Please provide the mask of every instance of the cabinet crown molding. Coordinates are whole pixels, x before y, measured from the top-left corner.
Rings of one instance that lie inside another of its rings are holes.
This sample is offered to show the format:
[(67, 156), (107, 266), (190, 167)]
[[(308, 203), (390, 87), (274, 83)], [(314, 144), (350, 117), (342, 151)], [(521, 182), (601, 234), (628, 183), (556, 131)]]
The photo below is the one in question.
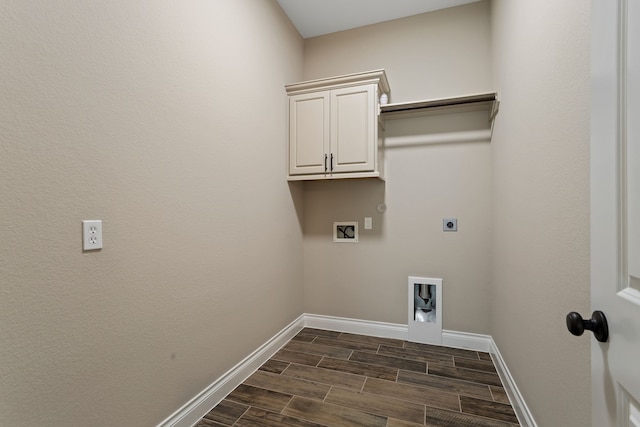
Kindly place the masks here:
[(312, 80), (284, 85), (288, 95), (300, 94), (315, 91), (319, 89), (332, 89), (356, 85), (369, 84), (376, 84), (379, 86), (381, 93), (390, 94), (390, 89), (386, 74), (384, 69), (375, 70), (338, 76)]

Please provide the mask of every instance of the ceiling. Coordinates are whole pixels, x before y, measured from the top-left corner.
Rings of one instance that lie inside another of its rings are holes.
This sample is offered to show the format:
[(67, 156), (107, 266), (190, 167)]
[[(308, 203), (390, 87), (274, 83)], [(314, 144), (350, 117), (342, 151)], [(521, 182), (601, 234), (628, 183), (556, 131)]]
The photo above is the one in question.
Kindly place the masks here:
[(303, 38), (308, 38), (386, 21), (475, 2), (480, 0), (277, 0), (280, 5)]

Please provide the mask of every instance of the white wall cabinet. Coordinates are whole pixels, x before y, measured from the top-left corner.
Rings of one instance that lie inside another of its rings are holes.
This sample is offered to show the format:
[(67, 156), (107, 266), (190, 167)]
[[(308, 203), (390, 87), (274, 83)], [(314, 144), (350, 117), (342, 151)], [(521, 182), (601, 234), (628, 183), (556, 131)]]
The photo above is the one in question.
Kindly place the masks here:
[(383, 69), (368, 72), (298, 83), (286, 86), (289, 97), (289, 180), (307, 180), (372, 177), (383, 178), (384, 152), (383, 130), (380, 120), (379, 96), (383, 93), (389, 93), (389, 86)]

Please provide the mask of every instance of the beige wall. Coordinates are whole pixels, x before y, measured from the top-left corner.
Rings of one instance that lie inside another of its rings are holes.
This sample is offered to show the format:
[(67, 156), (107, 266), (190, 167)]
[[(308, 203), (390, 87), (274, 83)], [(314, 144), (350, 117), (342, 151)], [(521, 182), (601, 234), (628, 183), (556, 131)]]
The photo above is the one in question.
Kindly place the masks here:
[(493, 297), (491, 331), (539, 426), (590, 426), (590, 337), (572, 337), (566, 330), (564, 318), (569, 311), (589, 312), (589, 2), (504, 1), (493, 2), (492, 30), (495, 85), (500, 91), (502, 101), (492, 140), (493, 182)]
[[(376, 180), (351, 180), (305, 183), (304, 232), (304, 299), (306, 312), (407, 324), (407, 276), (443, 277), (443, 326), (447, 329), (481, 333), (489, 333), (489, 299), (491, 176), (490, 145), (487, 139), (478, 141), (459, 137), (468, 131), (487, 130), (487, 114), (470, 113), (387, 122), (386, 183)], [(491, 90), (490, 29), (490, 6), (487, 1), (305, 40), (305, 79), (323, 77), (384, 67), (390, 81), (392, 102), (409, 101), (474, 93)], [(359, 244), (333, 243), (331, 232), (333, 221), (360, 221), (360, 240)], [(458, 217), (459, 233), (445, 233), (441, 230), (444, 217)], [(362, 230), (365, 216), (373, 217), (373, 230)], [(376, 205), (384, 200), (389, 208), (385, 214), (376, 213)], [(458, 142), (444, 142), (452, 138)]]
[[(300, 189), (286, 184), (286, 98), (283, 84), (301, 79), (303, 42), (274, 0), (91, 2), (26, 0), (0, 4), (0, 320), (0, 426), (145, 426), (156, 425), (298, 316), (302, 309), (302, 232), (296, 209), (302, 206)], [(90, 253), (81, 252), (81, 222), (84, 218), (104, 220), (104, 250)]]
[[(589, 426), (589, 340), (570, 337), (562, 325), (567, 311), (589, 312), (588, 190), (588, 3), (487, 1), (302, 41), (274, 0), (91, 3), (27, 1), (0, 4), (0, 315), (0, 425), (155, 425), (211, 383), (302, 312), (406, 323), (406, 277), (411, 274), (444, 277), (444, 327), (493, 335), (539, 425)], [(500, 89), (502, 104), (491, 143), (459, 137), (487, 126), (479, 114), (431, 117), (420, 122), (399, 120), (387, 124), (387, 181), (361, 180), (286, 184), (286, 83), (377, 68), (387, 69), (394, 103)], [(371, 215), (375, 229), (361, 232), (360, 244), (331, 244), (331, 223), (337, 220), (362, 220)], [(92, 253), (81, 252), (80, 220), (103, 219), (105, 249)], [(459, 233), (442, 233), (440, 220), (447, 215), (459, 217)], [(374, 206), (384, 199), (389, 211), (379, 215)]]
[(490, 14), (490, 2), (486, 1), (410, 17), (317, 37), (305, 40), (304, 79), (312, 79), (382, 68), (386, 70), (391, 88), (390, 102), (403, 102), (444, 97), (492, 90), (490, 60), (491, 51), (489, 18)]
[[(456, 118), (430, 117), (418, 129), (415, 120), (398, 120), (387, 124), (387, 181), (306, 182), (305, 186), (304, 235), (305, 312), (405, 323), (406, 276), (412, 273), (444, 277), (444, 328), (493, 335), (538, 424), (575, 426), (590, 425), (589, 340), (570, 337), (563, 323), (568, 311), (589, 312), (588, 116), (589, 54), (589, 4), (496, 1), (480, 3), (305, 40), (304, 77), (308, 79), (385, 67), (392, 87), (392, 103), (498, 89), (502, 103), (491, 142), (436, 143), (460, 132), (482, 129), (477, 117)], [(331, 244), (330, 225), (335, 220), (360, 220), (367, 216), (373, 217), (374, 230), (362, 231), (359, 245)], [(440, 232), (443, 216), (458, 216), (461, 231), (454, 235)], [(385, 199), (389, 210), (382, 216), (375, 211), (375, 204)], [(406, 138), (423, 144), (402, 145)]]

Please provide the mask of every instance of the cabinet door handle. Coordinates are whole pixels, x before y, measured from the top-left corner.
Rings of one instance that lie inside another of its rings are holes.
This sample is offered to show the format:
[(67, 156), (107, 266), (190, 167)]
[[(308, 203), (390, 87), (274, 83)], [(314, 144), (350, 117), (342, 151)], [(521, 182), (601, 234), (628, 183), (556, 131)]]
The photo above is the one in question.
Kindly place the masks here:
[(325, 154), (324, 159), (324, 169), (326, 173), (327, 170), (327, 156), (328, 158), (327, 154)]
[(330, 170), (333, 171), (333, 161), (334, 157), (333, 153), (331, 153), (330, 164)]

